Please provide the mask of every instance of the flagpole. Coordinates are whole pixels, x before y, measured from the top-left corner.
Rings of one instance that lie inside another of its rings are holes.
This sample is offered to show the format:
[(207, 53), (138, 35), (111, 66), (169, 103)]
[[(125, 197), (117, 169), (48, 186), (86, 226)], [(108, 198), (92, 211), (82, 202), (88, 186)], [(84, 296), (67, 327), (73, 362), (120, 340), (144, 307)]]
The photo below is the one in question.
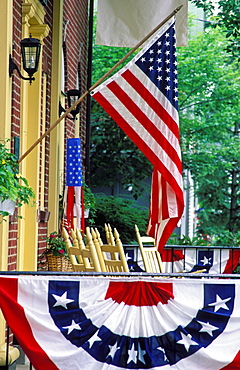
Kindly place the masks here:
[(76, 107), (86, 96), (106, 79), (110, 74), (130, 56), (146, 41), (160, 28), (184, 6), (182, 5), (178, 7), (173, 11), (159, 24), (134, 47), (120, 60), (94, 84), (69, 108), (65, 111), (45, 133), (41, 135), (31, 147), (18, 159), (18, 163), (21, 163), (24, 158), (47, 136), (48, 136), (53, 129), (65, 118), (66, 118), (71, 111), (76, 108)]

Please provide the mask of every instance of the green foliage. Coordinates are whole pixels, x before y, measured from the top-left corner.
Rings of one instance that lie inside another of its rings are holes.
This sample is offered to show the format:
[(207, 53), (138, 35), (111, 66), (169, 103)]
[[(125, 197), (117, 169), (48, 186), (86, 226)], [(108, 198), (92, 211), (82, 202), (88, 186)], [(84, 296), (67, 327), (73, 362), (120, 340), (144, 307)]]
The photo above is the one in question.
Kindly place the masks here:
[(240, 248), (240, 231), (239, 231), (235, 233), (229, 232), (228, 230), (224, 230), (213, 238), (213, 245), (219, 246), (217, 245), (226, 246), (239, 246)]
[[(144, 188), (142, 185), (142, 181), (150, 176), (152, 171), (152, 166), (148, 160), (121, 129), (99, 105), (96, 101), (93, 100), (91, 112), (91, 140), (90, 163), (91, 167), (90, 172), (92, 188), (105, 186), (114, 188), (114, 184), (121, 183), (125, 190), (131, 189), (130, 192), (136, 200), (143, 192)], [(92, 78), (94, 83), (96, 82), (129, 52), (129, 48), (108, 47), (100, 45), (94, 45), (93, 50), (93, 71)], [(114, 73), (123, 66), (121, 65), (116, 69)], [(123, 64), (126, 64), (132, 57), (131, 57)]]
[(227, 40), (227, 46), (224, 46), (225, 50), (232, 55), (234, 59), (240, 60), (240, 5), (238, 0), (219, 0), (217, 4), (217, 12), (216, 9), (216, 1), (206, 0), (189, 0), (193, 3), (199, 8), (203, 8), (208, 17), (210, 21), (209, 23), (206, 23), (206, 26), (211, 27), (220, 27), (223, 31)]
[(205, 235), (201, 235), (191, 238), (186, 236), (182, 236), (180, 239), (179, 236), (180, 235), (172, 234), (167, 243), (169, 245), (182, 245), (201, 246), (205, 246), (209, 245), (214, 246), (230, 246), (228, 247), (235, 246), (233, 247), (239, 246), (240, 248), (240, 230), (236, 233), (232, 233), (227, 230), (222, 230), (224, 231), (218, 231), (218, 233), (211, 237), (211, 236), (207, 234)]
[(89, 213), (88, 224), (91, 225), (94, 223), (94, 219), (96, 212), (96, 197), (86, 183), (83, 184), (84, 194), (84, 206), (85, 210), (88, 209), (89, 209)]
[[(17, 160), (14, 154), (10, 152), (6, 145), (7, 141), (0, 141), (0, 197), (1, 201), (8, 199), (13, 200), (17, 202), (17, 206), (20, 207), (24, 204), (29, 204), (32, 198), (34, 198), (34, 193), (32, 189), (29, 185), (27, 179), (18, 173), (19, 167)], [(3, 217), (9, 214), (6, 212), (0, 211)]]
[(202, 210), (199, 214), (200, 221), (199, 233), (215, 235), (226, 229), (236, 233), (240, 226), (240, 204), (239, 197), (240, 189), (239, 185), (240, 171), (239, 115), (240, 81), (236, 62), (230, 60), (224, 48), (225, 40), (218, 30), (209, 30), (194, 40), (190, 40), (188, 47), (179, 49), (179, 88), (181, 143), (184, 167), (191, 170), (196, 186), (196, 193)]
[(182, 236), (180, 239), (179, 236), (175, 234), (172, 234), (167, 243), (169, 245), (183, 245), (200, 246), (204, 246), (211, 245), (211, 241), (209, 236), (208, 235), (204, 236), (198, 236), (191, 238), (186, 236)]
[(89, 188), (87, 184), (84, 183), (83, 185), (84, 193), (84, 205), (85, 209), (95, 209), (96, 205), (96, 199), (90, 188)]
[(137, 224), (141, 233), (145, 236), (147, 227), (148, 217), (148, 209), (140, 206), (134, 201), (130, 199), (126, 198), (107, 196), (103, 194), (96, 194), (96, 215), (94, 218), (94, 225), (98, 228), (100, 232), (104, 233), (104, 224), (109, 223), (112, 228), (116, 228), (119, 233), (122, 243), (129, 243), (136, 240), (135, 229), (134, 225)]
[(152, 166), (148, 160), (140, 151), (136, 146), (120, 128), (95, 102), (92, 109), (91, 138), (91, 155), (90, 159), (91, 167), (91, 186), (107, 186), (113, 188), (116, 183), (121, 183), (125, 189), (132, 188), (131, 192), (136, 199), (140, 196), (144, 189), (142, 185), (143, 180), (151, 176)]

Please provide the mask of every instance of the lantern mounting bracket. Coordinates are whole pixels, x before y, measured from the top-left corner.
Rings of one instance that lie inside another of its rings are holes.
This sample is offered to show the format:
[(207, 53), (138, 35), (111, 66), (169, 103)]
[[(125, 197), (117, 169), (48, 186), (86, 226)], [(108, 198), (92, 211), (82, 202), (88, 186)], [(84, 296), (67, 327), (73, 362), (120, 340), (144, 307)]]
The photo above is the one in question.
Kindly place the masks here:
[(9, 58), (9, 76), (12, 77), (13, 71), (16, 69), (20, 78), (24, 80), (28, 80), (30, 83), (31, 84), (35, 79), (36, 78), (31, 76), (29, 77), (24, 77), (21, 73), (18, 67), (15, 62), (14, 62), (12, 57), (10, 53)]

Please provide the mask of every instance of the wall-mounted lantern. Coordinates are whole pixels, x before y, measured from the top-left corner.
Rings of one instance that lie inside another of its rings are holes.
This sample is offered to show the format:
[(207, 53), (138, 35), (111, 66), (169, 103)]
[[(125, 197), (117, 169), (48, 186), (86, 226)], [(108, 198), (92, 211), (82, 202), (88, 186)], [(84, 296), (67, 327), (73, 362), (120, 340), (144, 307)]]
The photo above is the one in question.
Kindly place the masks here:
[(20, 41), (23, 69), (28, 73), (29, 77), (29, 78), (22, 76), (22, 75), (18, 67), (13, 60), (13, 59), (10, 53), (9, 60), (9, 72), (10, 78), (12, 75), (14, 70), (16, 69), (20, 77), (25, 80), (29, 80), (30, 84), (36, 79), (32, 76), (37, 72), (38, 68), (41, 49), (41, 45), (40, 40), (31, 37), (31, 34), (30, 37), (24, 39)]
[[(81, 91), (78, 89), (72, 89), (68, 91), (67, 91), (66, 95), (67, 95), (68, 104), (68, 108), (70, 108), (73, 104), (77, 102), (81, 95)], [(66, 117), (69, 119), (75, 120), (77, 114), (80, 113), (80, 103), (69, 113), (74, 117)], [(66, 111), (62, 106), (60, 102), (59, 103), (59, 116), (64, 112)]]

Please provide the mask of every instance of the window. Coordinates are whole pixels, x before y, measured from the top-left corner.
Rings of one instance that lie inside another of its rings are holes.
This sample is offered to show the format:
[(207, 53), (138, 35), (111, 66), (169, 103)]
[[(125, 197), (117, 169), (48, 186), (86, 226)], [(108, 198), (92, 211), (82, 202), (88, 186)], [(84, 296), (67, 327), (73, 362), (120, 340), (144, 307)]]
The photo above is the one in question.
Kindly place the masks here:
[(47, 5), (47, 0), (39, 0), (42, 5), (45, 6)]

